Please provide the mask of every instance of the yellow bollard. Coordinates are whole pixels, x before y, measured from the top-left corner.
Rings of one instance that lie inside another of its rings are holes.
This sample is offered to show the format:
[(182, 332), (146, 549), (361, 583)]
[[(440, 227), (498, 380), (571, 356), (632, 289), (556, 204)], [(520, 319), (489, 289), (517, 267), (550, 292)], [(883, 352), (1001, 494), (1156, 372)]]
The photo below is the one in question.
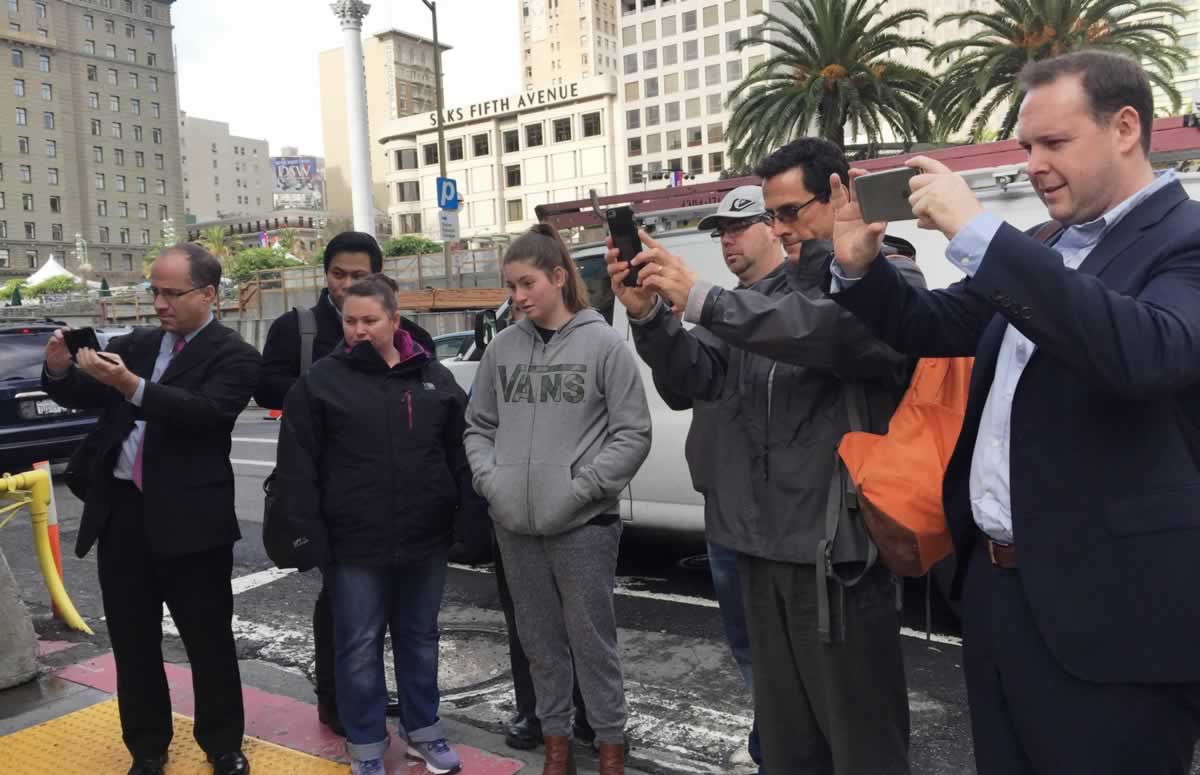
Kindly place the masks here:
[(65, 623), (70, 627), (90, 635), (94, 634), (78, 613), (64, 588), (55, 563), (48, 530), (49, 508), (51, 495), (49, 473), (45, 470), (34, 470), (16, 475), (7, 474), (0, 478), (0, 491), (14, 493), (23, 491), (29, 493), (29, 501), (36, 551), (39, 564), (51, 601)]

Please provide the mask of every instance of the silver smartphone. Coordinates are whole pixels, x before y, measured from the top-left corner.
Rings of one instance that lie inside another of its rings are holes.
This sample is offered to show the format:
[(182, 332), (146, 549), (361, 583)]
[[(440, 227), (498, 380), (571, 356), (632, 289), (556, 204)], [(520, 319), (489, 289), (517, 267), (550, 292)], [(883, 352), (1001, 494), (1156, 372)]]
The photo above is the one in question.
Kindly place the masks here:
[(917, 169), (905, 167), (861, 176), (854, 181), (856, 195), (862, 211), (864, 221), (868, 223), (911, 220), (916, 219), (908, 200), (912, 193), (909, 186), (910, 180), (921, 172)]

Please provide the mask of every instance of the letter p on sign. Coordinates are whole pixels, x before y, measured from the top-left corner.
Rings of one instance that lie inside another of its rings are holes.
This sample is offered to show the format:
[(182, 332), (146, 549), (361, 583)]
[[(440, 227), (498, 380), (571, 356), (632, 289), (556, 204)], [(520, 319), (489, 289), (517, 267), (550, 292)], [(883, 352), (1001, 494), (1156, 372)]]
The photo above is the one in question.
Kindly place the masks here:
[(436, 182), (438, 195), (438, 207), (447, 210), (456, 210), (458, 206), (458, 198), (457, 183), (454, 179), (438, 177)]

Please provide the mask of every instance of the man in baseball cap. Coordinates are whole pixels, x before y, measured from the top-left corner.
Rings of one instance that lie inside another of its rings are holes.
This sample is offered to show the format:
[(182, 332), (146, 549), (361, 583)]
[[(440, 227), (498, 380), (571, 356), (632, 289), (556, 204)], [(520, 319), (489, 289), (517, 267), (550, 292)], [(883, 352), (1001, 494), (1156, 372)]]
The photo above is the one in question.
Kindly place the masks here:
[(748, 184), (734, 189), (725, 196), (716, 212), (701, 220), (698, 227), (701, 231), (711, 230), (712, 239), (719, 240), (726, 265), (744, 288), (752, 285), (776, 269), (785, 260), (779, 238), (772, 233), (771, 218), (765, 207), (762, 187)]

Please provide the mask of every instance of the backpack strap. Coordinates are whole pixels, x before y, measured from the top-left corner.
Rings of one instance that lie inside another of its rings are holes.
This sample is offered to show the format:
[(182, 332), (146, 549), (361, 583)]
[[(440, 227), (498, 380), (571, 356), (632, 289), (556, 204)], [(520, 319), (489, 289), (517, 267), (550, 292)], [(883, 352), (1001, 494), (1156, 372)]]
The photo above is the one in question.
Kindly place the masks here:
[[(838, 575), (833, 560), (833, 550), (840, 523), (850, 517), (850, 512), (859, 508), (858, 493), (852, 479), (835, 448), (834, 453), (835, 464), (828, 495), (825, 519), (825, 537), (818, 543), (816, 567), (816, 590), (818, 606), (818, 633), (824, 643), (845, 641), (845, 588), (857, 585), (874, 567), (878, 558), (878, 549), (873, 540), (868, 542), (868, 556), (861, 572), (853, 578), (845, 579)], [(865, 389), (861, 383), (849, 383), (843, 393), (851, 432), (864, 431), (867, 412), (867, 399)], [(840, 609), (839, 628), (835, 639), (831, 624), (829, 589), (831, 583), (836, 584)]]
[(1047, 221), (1035, 227), (1027, 233), (1035, 239), (1046, 244), (1050, 245), (1054, 244), (1065, 228), (1056, 221)]
[(300, 339), (300, 368), (301, 375), (312, 366), (314, 345), (317, 332), (317, 325), (315, 316), (312, 310), (306, 307), (294, 307), (297, 316)]

